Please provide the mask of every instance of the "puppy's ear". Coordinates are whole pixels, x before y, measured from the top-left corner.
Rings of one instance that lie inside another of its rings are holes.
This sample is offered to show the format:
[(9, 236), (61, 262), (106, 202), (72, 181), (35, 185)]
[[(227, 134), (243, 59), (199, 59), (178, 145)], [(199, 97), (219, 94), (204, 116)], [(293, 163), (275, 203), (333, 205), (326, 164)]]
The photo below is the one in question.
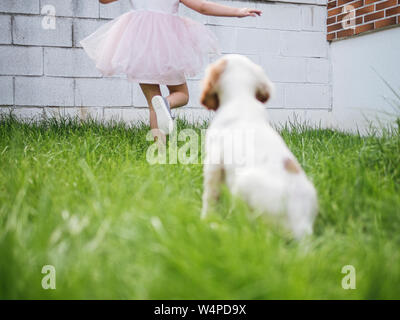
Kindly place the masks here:
[(271, 89), (267, 84), (263, 83), (259, 85), (256, 91), (256, 97), (261, 103), (265, 103), (270, 99), (271, 93)]
[(220, 60), (210, 65), (208, 70), (207, 70), (203, 85), (203, 89), (201, 95), (200, 102), (208, 109), (214, 110), (218, 109), (219, 105), (219, 99), (217, 91), (217, 85), (221, 75), (224, 71), (226, 67), (227, 61), (224, 59), (220, 59)]
[(258, 82), (259, 82), (256, 88), (256, 99), (260, 101), (262, 103), (266, 103), (272, 96), (274, 92), (274, 87), (272, 83), (268, 78), (264, 72), (264, 70), (260, 68), (259, 71), (259, 78)]

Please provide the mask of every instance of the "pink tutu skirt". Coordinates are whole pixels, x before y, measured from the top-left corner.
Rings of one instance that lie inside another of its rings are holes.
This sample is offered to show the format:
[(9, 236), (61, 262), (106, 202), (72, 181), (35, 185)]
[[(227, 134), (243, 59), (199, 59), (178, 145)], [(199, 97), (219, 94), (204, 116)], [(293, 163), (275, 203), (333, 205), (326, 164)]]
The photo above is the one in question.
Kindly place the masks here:
[(141, 83), (176, 85), (185, 83), (187, 77), (193, 77), (203, 69), (208, 59), (208, 53), (218, 53), (217, 38), (202, 24), (177, 15), (145, 10), (134, 10), (126, 13), (104, 25), (80, 42), (90, 58), (94, 60), (97, 67), (103, 75), (126, 74), (129, 80)]

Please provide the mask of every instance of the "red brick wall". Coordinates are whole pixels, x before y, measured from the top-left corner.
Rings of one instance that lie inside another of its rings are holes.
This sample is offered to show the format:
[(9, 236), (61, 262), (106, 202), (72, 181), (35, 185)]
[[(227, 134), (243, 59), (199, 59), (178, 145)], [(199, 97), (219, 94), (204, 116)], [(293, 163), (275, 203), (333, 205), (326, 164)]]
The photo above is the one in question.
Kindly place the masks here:
[(396, 25), (400, 25), (400, 0), (328, 0), (327, 31), (327, 40), (335, 40), (386, 27)]

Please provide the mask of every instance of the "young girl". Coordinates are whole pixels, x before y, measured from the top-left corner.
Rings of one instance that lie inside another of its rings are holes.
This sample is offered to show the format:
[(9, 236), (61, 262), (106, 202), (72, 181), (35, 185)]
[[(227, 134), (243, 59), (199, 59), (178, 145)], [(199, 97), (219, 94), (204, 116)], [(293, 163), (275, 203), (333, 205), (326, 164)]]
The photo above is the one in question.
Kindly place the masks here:
[[(127, 74), (128, 80), (138, 82), (148, 103), (150, 111), (150, 129), (159, 129), (166, 134), (172, 132), (174, 123), (172, 118), (170, 109), (186, 105), (189, 98), (186, 77), (195, 75), (202, 70), (209, 52), (218, 53), (216, 38), (204, 25), (189, 19), (178, 16), (178, 7), (181, 2), (188, 7), (204, 15), (234, 17), (260, 16), (261, 11), (253, 9), (230, 7), (203, 0), (130, 0), (135, 9), (122, 15), (101, 27), (91, 35), (81, 41), (83, 47), (103, 75), (112, 75), (118, 73)], [(170, 94), (166, 97), (161, 96), (160, 85), (166, 85)], [(119, 0), (98, 0), (104, 4), (110, 3)]]

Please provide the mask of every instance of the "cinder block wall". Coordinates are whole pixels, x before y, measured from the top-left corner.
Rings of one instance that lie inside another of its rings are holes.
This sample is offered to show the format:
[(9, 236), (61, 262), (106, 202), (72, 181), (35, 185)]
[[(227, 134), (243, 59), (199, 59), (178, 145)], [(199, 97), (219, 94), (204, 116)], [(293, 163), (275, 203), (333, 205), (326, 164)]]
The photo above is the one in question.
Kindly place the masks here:
[[(121, 119), (129, 121), (147, 118), (146, 103), (137, 84), (128, 82), (123, 76), (102, 78), (80, 46), (79, 41), (102, 25), (131, 8), (129, 0), (122, 0), (109, 5), (102, 5), (96, 0), (0, 0), (0, 101), (0, 112), (7, 112), (11, 106), (16, 115), (25, 118), (38, 118), (61, 115), (77, 115), (84, 118), (89, 115), (101, 119)], [(285, 121), (295, 110), (300, 119), (322, 120), (331, 110), (331, 72), (326, 35), (326, 9), (325, 0), (235, 1), (216, 1), (230, 5), (260, 8), (263, 12), (262, 17), (241, 19), (202, 16), (181, 5), (181, 14), (205, 23), (219, 38), (222, 53), (238, 53), (246, 55), (264, 67), (276, 85), (276, 96), (269, 105), (271, 117), (277, 121)], [(179, 110), (179, 114), (191, 120), (211, 116), (198, 102), (201, 75), (188, 80), (191, 97), (189, 105)], [(56, 9), (56, 29), (43, 29), (42, 23), (46, 13), (44, 7), (50, 4)], [(216, 58), (210, 55), (210, 61)]]

